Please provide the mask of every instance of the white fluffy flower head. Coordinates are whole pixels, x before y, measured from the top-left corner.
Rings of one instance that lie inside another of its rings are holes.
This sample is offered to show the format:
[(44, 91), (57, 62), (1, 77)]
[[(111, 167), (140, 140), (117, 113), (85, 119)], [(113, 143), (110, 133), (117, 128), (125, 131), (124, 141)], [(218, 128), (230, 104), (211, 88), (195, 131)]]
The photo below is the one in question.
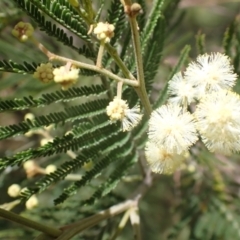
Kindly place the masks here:
[(14, 27), (12, 31), (12, 35), (19, 39), (20, 41), (24, 42), (28, 40), (28, 38), (32, 36), (34, 31), (34, 29), (30, 23), (20, 22), (18, 23), (14, 26)]
[(171, 174), (178, 169), (183, 162), (186, 158), (187, 156), (187, 152), (180, 154), (167, 152), (165, 148), (161, 146), (162, 147), (158, 147), (155, 143), (151, 142), (147, 142), (146, 144), (145, 151), (146, 159), (152, 171), (156, 173), (169, 174)]
[(94, 27), (93, 33), (96, 34), (98, 39), (105, 42), (106, 43), (110, 42), (110, 40), (114, 35), (114, 29), (115, 29), (114, 25), (107, 23), (99, 22), (95, 28)]
[(76, 83), (77, 79), (78, 79), (79, 69), (74, 68), (70, 68), (66, 65), (67, 66), (62, 66), (53, 70), (54, 77), (54, 81), (62, 86), (62, 89), (65, 90), (69, 88), (71, 86)]
[(186, 70), (185, 74), (186, 80), (190, 82), (195, 87), (199, 94), (198, 99), (205, 95), (205, 93), (210, 93), (213, 91), (217, 91), (223, 89), (227, 90), (232, 88), (235, 84), (237, 76), (233, 71), (233, 67), (230, 62), (230, 59), (226, 55), (219, 53), (213, 53), (209, 55), (208, 54), (200, 55), (195, 62), (190, 63), (190, 64)]
[(139, 123), (142, 117), (141, 113), (140, 115), (140, 110), (139, 106), (136, 106), (131, 109), (129, 109), (127, 102), (117, 97), (115, 97), (113, 101), (111, 101), (107, 107), (106, 111), (111, 121), (115, 121), (118, 120), (122, 121), (122, 127), (123, 131), (129, 131)]
[(189, 147), (196, 142), (198, 138), (196, 130), (193, 116), (188, 112), (184, 111), (182, 108), (177, 105), (170, 104), (168, 105), (164, 105), (152, 112), (149, 122), (149, 133), (148, 131), (149, 140), (155, 143), (159, 147), (163, 147), (167, 152), (172, 153), (183, 154), (181, 153), (186, 152)]
[(42, 62), (41, 65), (37, 67), (36, 71), (34, 72), (33, 76), (41, 81), (41, 82), (46, 83), (47, 83), (53, 80), (54, 77), (53, 72), (53, 67), (51, 63), (43, 64)]
[(168, 94), (170, 95), (169, 102), (175, 104), (184, 105), (186, 104), (187, 105), (194, 101), (194, 97), (196, 96), (195, 89), (190, 82), (184, 79), (181, 72), (180, 72), (176, 74), (175, 74), (168, 84)]
[(223, 91), (214, 92), (205, 96), (197, 107), (195, 114), (197, 120), (197, 124), (196, 124), (203, 141), (206, 145), (209, 150), (213, 152), (214, 151), (221, 152), (227, 154), (240, 150), (240, 98), (237, 94), (230, 91)]

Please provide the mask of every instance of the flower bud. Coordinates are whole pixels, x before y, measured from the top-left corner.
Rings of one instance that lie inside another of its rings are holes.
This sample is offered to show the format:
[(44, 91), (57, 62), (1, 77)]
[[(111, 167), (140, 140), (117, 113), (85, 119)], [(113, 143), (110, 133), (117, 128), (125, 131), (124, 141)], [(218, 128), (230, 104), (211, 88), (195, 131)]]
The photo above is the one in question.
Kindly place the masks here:
[(13, 36), (14, 36), (20, 40), (20, 41), (24, 42), (28, 40), (28, 38), (32, 36), (34, 31), (34, 29), (30, 23), (18, 22), (20, 23), (16, 24), (12, 31)]

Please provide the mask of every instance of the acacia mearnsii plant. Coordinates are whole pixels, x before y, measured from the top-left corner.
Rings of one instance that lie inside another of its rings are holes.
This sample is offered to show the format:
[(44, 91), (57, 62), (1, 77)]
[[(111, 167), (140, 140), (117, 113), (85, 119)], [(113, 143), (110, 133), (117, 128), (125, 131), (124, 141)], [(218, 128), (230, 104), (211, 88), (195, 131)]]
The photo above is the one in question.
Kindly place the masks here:
[[(222, 34), (222, 43), (211, 49), (205, 42), (205, 34), (195, 30), (195, 46), (191, 41), (185, 46), (180, 43), (187, 33), (178, 32), (185, 15), (183, 10), (179, 10), (179, 0), (132, 1), (128, 0), (102, 1), (78, 0), (5, 0), (0, 3), (1, 12), (0, 67), (1, 75), (0, 126), (0, 183), (1, 192), (0, 205), (0, 239), (7, 239), (138, 239), (207, 239), (240, 239), (239, 177), (240, 125), (239, 67), (240, 57), (240, 32), (239, 17), (232, 16), (231, 22)], [(174, 48), (172, 41), (179, 48), (177, 60), (170, 64), (164, 61)]]

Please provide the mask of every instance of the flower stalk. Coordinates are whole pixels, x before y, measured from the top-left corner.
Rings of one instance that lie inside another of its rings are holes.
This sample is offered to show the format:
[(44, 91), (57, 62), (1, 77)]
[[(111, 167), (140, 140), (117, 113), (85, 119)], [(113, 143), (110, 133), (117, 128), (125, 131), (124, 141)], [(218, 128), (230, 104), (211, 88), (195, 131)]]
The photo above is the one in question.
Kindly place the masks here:
[(34, 38), (34, 44), (48, 57), (50, 61), (56, 60), (67, 63), (69, 62), (75, 66), (77, 67), (86, 69), (94, 71), (109, 77), (110, 78), (118, 82), (124, 82), (122, 83), (135, 87), (139, 86), (137, 81), (125, 78), (122, 78), (114, 74), (110, 71), (104, 68), (100, 68), (94, 65), (81, 62), (57, 55), (48, 50), (48, 49), (36, 40)]
[(102, 40), (100, 43), (100, 45), (97, 58), (96, 65), (97, 67), (102, 68), (102, 60), (104, 52), (104, 48), (105, 44)]

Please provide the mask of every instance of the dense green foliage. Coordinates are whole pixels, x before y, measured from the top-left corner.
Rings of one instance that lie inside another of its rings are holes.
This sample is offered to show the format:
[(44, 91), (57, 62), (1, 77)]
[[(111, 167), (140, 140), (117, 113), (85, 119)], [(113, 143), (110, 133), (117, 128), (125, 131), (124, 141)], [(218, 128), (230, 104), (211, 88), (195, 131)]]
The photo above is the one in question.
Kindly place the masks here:
[[(89, 25), (101, 21), (106, 21), (115, 25), (115, 35), (107, 45), (103, 61), (103, 67), (122, 77), (124, 73), (114, 60), (112, 52), (116, 51), (129, 70), (135, 75), (136, 65), (131, 39), (131, 30), (120, 1), (92, 1), (96, 12), (90, 22), (86, 21), (85, 15), (80, 13), (66, 0), (5, 0), (0, 2), (0, 14), (0, 28), (2, 36), (0, 43), (0, 74), (1, 78), (0, 105), (1, 126), (0, 131), (0, 182), (0, 189), (6, 193), (0, 201), (1, 205), (14, 200), (6, 195), (7, 187), (16, 182), (27, 189), (20, 195), (23, 203), (36, 193), (40, 198), (40, 206), (32, 210), (26, 210), (22, 204), (13, 209), (32, 219), (58, 226), (68, 224), (91, 215), (129, 198), (129, 193), (143, 180), (137, 162), (143, 159), (143, 150), (146, 140), (147, 116), (144, 116), (140, 124), (130, 132), (122, 132), (120, 123), (111, 123), (106, 114), (106, 108), (116, 93), (116, 82), (96, 71), (81, 69), (78, 84), (63, 92), (55, 83), (44, 84), (34, 79), (32, 75), (40, 64), (49, 60), (30, 43), (19, 43), (11, 35), (11, 28), (19, 21), (24, 19), (32, 23), (35, 28), (36, 38), (55, 53), (72, 59), (95, 64), (99, 46), (98, 40), (88, 34)], [(236, 170), (224, 168), (218, 159), (224, 158), (225, 165), (231, 163), (232, 168), (239, 169), (238, 155), (227, 158), (210, 154), (201, 146), (197, 145), (191, 152), (191, 160), (183, 169), (172, 176), (157, 176), (153, 187), (139, 205), (143, 210), (145, 218), (151, 218), (153, 212), (153, 220), (142, 220), (143, 239), (231, 239), (236, 240), (240, 238), (239, 226), (240, 222), (238, 196), (239, 183), (237, 179)], [(144, 67), (145, 84), (153, 109), (161, 105), (166, 101), (167, 82), (177, 72), (184, 68), (191, 56), (213, 50), (206, 46), (204, 34), (194, 32), (197, 41), (185, 45), (184, 33), (181, 37), (178, 31), (184, 18), (184, 11), (178, 9), (179, 0), (156, 0), (151, 4), (146, 0), (136, 1), (142, 5), (143, 12), (138, 18)], [(222, 49), (233, 61), (236, 73), (240, 74), (240, 24), (238, 18), (233, 18), (226, 31), (222, 33)], [(120, 220), (119, 216), (105, 221), (83, 233), (78, 239), (110, 239)], [(34, 160), (42, 169), (51, 164), (57, 165), (57, 170), (49, 174), (37, 174), (27, 179), (23, 164), (29, 160)], [(140, 102), (133, 87), (125, 86), (122, 97), (132, 106)], [(19, 239), (29, 236), (38, 236), (36, 232), (16, 226), (9, 239)], [(5, 240), (9, 233), (6, 229), (12, 226), (1, 219), (0, 224), (0, 238)], [(177, 51), (177, 59), (170, 67), (162, 60)], [(121, 239), (131, 239), (130, 229), (126, 228)], [(51, 141), (44, 145), (40, 144), (41, 139), (47, 136)], [(24, 118), (25, 113), (34, 113), (35, 119)], [(151, 201), (157, 201), (156, 209), (152, 209)], [(238, 82), (236, 91), (240, 86)]]

